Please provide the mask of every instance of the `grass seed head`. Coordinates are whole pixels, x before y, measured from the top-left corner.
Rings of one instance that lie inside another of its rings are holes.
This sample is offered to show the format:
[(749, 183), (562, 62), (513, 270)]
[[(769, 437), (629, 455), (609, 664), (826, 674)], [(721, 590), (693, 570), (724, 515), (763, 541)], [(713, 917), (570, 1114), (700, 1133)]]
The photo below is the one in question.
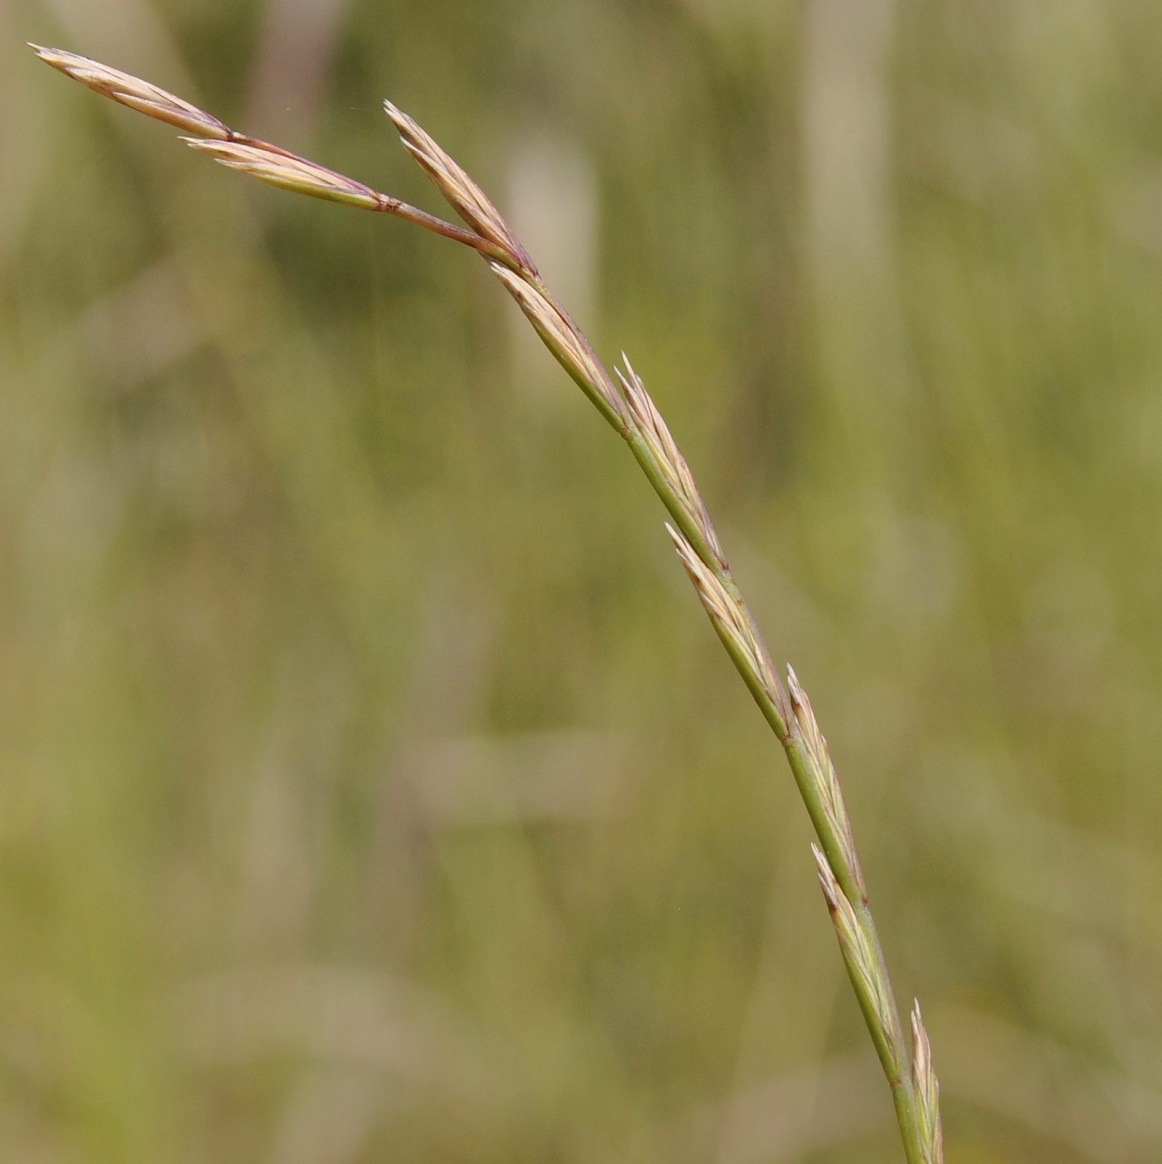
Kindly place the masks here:
[(892, 1004), (883, 976), (879, 971), (876, 953), (854, 908), (839, 884), (826, 856), (820, 848), (813, 844), (812, 851), (816, 861), (819, 879), (835, 929), (843, 958), (848, 967), (857, 994), (870, 1006), (877, 1027), (872, 1037), (881, 1040), (897, 1063), (900, 1049), (896, 1046)]
[(939, 1109), (939, 1084), (933, 1068), (930, 1043), (927, 1032), (923, 1024), (919, 1002), (915, 999), (911, 1016), (913, 1052), (912, 1065), (913, 1081), (927, 1156), (926, 1164), (943, 1164), (943, 1147), (942, 1128)]
[(829, 820), (842, 849), (843, 858), (851, 874), (852, 882), (861, 896), (866, 896), (866, 889), (851, 826), (842, 791), (826, 740), (818, 724), (810, 701), (793, 668), (787, 665), (787, 683), (791, 706), (800, 741), (807, 756)]
[(591, 399), (609, 417), (623, 418), (624, 406), (613, 390), (608, 375), (589, 347), (571, 323), (541, 291), (520, 274), (498, 262), (492, 262), (491, 269), (519, 305), (547, 346)]
[(626, 354), (621, 352), (625, 371), (614, 368), (629, 417), (650, 451), (660, 471), (682, 505), (692, 525), (697, 528), (720, 564), (725, 566), (725, 557), (697, 486), (686, 460), (677, 445), (668, 427)]
[(384, 101), (384, 107), (400, 135), (402, 142), (443, 195), (466, 222), (483, 237), (501, 246), (512, 258), (515, 266), (534, 276), (537, 271), (532, 259), (492, 202), (478, 185), (448, 153), (416, 122), (389, 101)]
[(247, 174), (271, 185), (294, 192), (369, 209), (379, 209), (381, 198), (372, 189), (354, 180), (311, 161), (257, 144), (215, 141), (184, 137), (183, 141), (192, 148), (207, 154), (223, 165)]
[(202, 138), (225, 140), (230, 137), (230, 131), (222, 122), (193, 105), (155, 85), (86, 57), (62, 50), (30, 44), (38, 57), (57, 70), (115, 101)]

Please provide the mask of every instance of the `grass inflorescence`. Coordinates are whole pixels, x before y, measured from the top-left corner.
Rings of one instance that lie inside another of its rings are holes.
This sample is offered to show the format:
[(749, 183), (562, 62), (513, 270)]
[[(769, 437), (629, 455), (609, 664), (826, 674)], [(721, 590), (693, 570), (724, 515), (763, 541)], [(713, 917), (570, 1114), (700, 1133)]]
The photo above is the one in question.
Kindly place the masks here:
[(283, 189), (400, 218), (476, 250), (525, 314), (551, 353), (627, 445), (669, 513), (669, 536), (713, 627), (782, 747), (818, 838), (814, 853), (821, 885), (848, 974), (892, 1094), (908, 1164), (942, 1164), (943, 1152), (937, 1081), (918, 1002), (912, 1008), (908, 1038), (893, 993), (839, 781), (811, 704), (791, 668), (783, 684), (748, 606), (736, 584), (700, 490), (667, 425), (627, 357), (611, 375), (575, 321), (544, 282), (531, 256), (481, 187), (415, 121), (388, 102), (384, 105), (406, 148), (467, 226), (446, 221), (278, 146), (235, 131), (216, 118), (152, 84), (79, 55), (33, 45), (40, 59), (103, 95), (184, 131), (186, 143), (226, 166)]

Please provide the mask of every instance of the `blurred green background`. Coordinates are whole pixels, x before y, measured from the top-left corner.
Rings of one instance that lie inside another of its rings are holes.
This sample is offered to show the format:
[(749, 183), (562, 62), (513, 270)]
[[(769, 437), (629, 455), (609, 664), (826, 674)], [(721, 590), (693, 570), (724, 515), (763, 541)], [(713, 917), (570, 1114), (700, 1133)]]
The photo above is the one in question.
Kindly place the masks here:
[(744, 1164), (899, 1161), (889, 1099), (841, 967), (808, 852), (809, 830), (781, 755), (713, 636), (662, 531), (661, 509), (626, 454), (471, 254), (398, 222), (265, 189), (183, 150), (170, 131), (75, 86), (33, 59), (25, 39), (70, 48), (149, 78), (231, 122), (437, 211), (441, 203), (388, 129), (384, 96), (414, 115), (493, 193), (607, 359), (628, 350), (688, 455), (777, 659), (791, 659), (813, 699), (845, 786), (898, 994), (922, 998), (942, 1081), (949, 1164), (1162, 1160), (1162, 9), (1154, 1), (808, 0), (5, 0), (0, 13), (0, 1159), (17, 1162)]

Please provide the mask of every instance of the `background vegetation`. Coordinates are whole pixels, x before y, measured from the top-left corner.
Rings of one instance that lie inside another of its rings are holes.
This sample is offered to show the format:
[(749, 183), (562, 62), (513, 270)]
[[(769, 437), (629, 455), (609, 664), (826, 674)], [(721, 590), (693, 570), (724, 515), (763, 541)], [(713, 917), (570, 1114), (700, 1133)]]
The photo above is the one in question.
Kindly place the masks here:
[(472, 256), (399, 223), (262, 189), (181, 149), (167, 132), (38, 65), (23, 40), (60, 45), (147, 77), (251, 131), (438, 210), (379, 108), (386, 96), (417, 117), (497, 198), (606, 356), (628, 350), (689, 456), (769, 639), (809, 689), (844, 782), (898, 992), (922, 997), (942, 1081), (949, 1161), (1151, 1162), (1162, 1157), (1162, 77), (1162, 9), (1152, 1), (426, 0), (9, 0), (0, 10), (0, 1157), (23, 1162), (739, 1164), (899, 1160), (891, 1112), (815, 882), (806, 820), (775, 744), (706, 624), (635, 467)]

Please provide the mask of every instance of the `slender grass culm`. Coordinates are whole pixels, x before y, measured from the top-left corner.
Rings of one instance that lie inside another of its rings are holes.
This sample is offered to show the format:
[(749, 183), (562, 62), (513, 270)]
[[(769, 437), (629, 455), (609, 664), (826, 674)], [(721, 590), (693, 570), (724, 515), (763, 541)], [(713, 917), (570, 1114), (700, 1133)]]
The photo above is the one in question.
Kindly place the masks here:
[(223, 164), (290, 191), (394, 215), (477, 250), (520, 307), (550, 351), (629, 448), (669, 513), (668, 533), (717, 634), (783, 748), (819, 841), (813, 848), (821, 883), (847, 971), (890, 1088), (907, 1164), (942, 1164), (943, 1152), (937, 1082), (918, 1003), (913, 1007), (908, 1038), (892, 991), (844, 801), (825, 738), (793, 670), (788, 668), (786, 686), (780, 681), (755, 622), (735, 583), (698, 487), (669, 430), (628, 359), (611, 375), (575, 322), (542, 280), (534, 262), (486, 195), (416, 122), (389, 103), (384, 105), (405, 146), (468, 227), (454, 225), (281, 148), (234, 131), (209, 114), (145, 81), (72, 53), (32, 45), (40, 59), (105, 96), (183, 130), (186, 143)]

